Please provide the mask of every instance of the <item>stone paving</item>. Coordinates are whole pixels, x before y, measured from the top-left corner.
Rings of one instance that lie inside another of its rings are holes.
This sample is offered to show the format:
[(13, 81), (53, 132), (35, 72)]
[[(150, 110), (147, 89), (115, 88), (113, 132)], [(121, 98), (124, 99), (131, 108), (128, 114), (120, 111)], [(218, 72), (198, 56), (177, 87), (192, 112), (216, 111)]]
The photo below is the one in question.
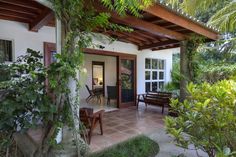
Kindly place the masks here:
[[(182, 153), (187, 156), (195, 157), (195, 151), (187, 151), (181, 148), (177, 147), (171, 142), (173, 140), (169, 136), (165, 134), (164, 127), (164, 121), (163, 121), (165, 114), (163, 116), (161, 113), (161, 108), (154, 106), (150, 106), (146, 109), (142, 103), (137, 111), (136, 107), (121, 109), (117, 111), (111, 112), (105, 112), (103, 122), (104, 133), (102, 137), (99, 131), (99, 127), (97, 127), (93, 134), (90, 146), (91, 152), (101, 151), (103, 149), (123, 141), (140, 134), (144, 134), (148, 136), (152, 139), (158, 142), (160, 149), (160, 153), (156, 156), (161, 157), (171, 157), (176, 156)], [(202, 156), (205, 156), (205, 154), (201, 153)]]

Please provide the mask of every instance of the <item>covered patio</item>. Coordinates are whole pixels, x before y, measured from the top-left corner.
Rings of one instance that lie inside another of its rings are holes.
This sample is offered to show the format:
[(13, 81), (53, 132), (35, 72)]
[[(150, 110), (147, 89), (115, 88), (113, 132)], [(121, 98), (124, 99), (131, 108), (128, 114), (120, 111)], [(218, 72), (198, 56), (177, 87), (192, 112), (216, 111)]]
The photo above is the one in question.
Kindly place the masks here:
[[(123, 141), (140, 134), (147, 134), (152, 138), (156, 138), (158, 133), (166, 137), (164, 130), (164, 124), (163, 119), (166, 114), (162, 115), (159, 107), (150, 106), (146, 109), (143, 103), (138, 110), (135, 108), (137, 94), (145, 93), (145, 58), (146, 58), (145, 54), (152, 54), (157, 53), (161, 50), (181, 47), (181, 61), (186, 57), (185, 46), (183, 42), (188, 40), (191, 35), (198, 35), (206, 37), (207, 41), (216, 40), (218, 39), (218, 31), (189, 16), (174, 10), (163, 4), (158, 3), (155, 5), (147, 9), (142, 12), (143, 17), (139, 19), (133, 16), (129, 15), (125, 17), (121, 17), (111, 11), (111, 22), (125, 26), (131, 27), (134, 31), (130, 33), (124, 32), (120, 32), (109, 30), (102, 30), (98, 28), (93, 31), (116, 39), (123, 44), (129, 44), (130, 47), (114, 45), (105, 45), (104, 50), (102, 48), (92, 49), (85, 49), (85, 52), (90, 54), (108, 56), (112, 54), (117, 58), (117, 78), (116, 82), (118, 95), (117, 100), (117, 104), (118, 108), (127, 107), (113, 112), (106, 112), (103, 119), (104, 135), (100, 136), (98, 126), (93, 134), (90, 147), (93, 152), (98, 151)], [(0, 19), (11, 21), (15, 21), (28, 24), (28, 31), (38, 32), (40, 34), (43, 26), (57, 27), (54, 14), (51, 9), (48, 8), (35, 1), (25, 0), (20, 1), (14, 0), (2, 0), (0, 3)], [(122, 80), (120, 79), (122, 75), (122, 69), (120, 65), (122, 60), (131, 61), (132, 65), (133, 75), (131, 84), (132, 88), (131, 95), (133, 100), (123, 101), (122, 98)], [(45, 65), (49, 65), (56, 50), (55, 39), (53, 45), (54, 46), (47, 48), (44, 47), (44, 57)], [(98, 12), (107, 11), (106, 9), (98, 5), (97, 8)], [(173, 147), (174, 150), (181, 153), (182, 149)], [(131, 54), (134, 58), (129, 58)], [(143, 65), (142, 69), (138, 67)], [(192, 156), (191, 153), (186, 156)], [(95, 108), (97, 111), (99, 108)]]
[[(160, 151), (157, 157), (169, 157), (176, 156), (182, 154), (186, 156), (196, 157), (196, 153), (195, 150), (186, 150), (182, 148), (176, 146), (172, 141), (173, 140), (170, 136), (166, 134), (164, 126), (164, 118), (167, 114), (167, 110), (162, 116), (161, 112), (161, 108), (149, 105), (147, 109), (144, 104), (140, 104), (138, 111), (135, 107), (131, 107), (127, 109), (119, 109), (118, 111), (110, 112), (106, 112), (104, 115), (104, 134), (100, 136), (100, 131), (98, 126), (94, 131), (90, 145), (91, 152), (98, 152), (102, 150), (110, 147), (124, 141), (141, 134), (143, 134), (147, 136), (158, 143), (160, 147)], [(199, 150), (199, 154), (204, 157), (207, 155), (200, 151)]]
[[(98, 28), (94, 30), (95, 33), (102, 34), (118, 40), (112, 44), (102, 44), (99, 40), (94, 43), (101, 46), (95, 48), (97, 49), (88, 48), (84, 50), (86, 53), (104, 56), (116, 56), (116, 79), (112, 85), (113, 86), (117, 86), (117, 108), (133, 106), (136, 104), (136, 95), (144, 93), (148, 90), (153, 91), (160, 90), (161, 86), (158, 84), (160, 80), (156, 79), (152, 82), (148, 84), (149, 88), (145, 87), (147, 86), (145, 78), (145, 58), (160, 59), (159, 56), (160, 51), (166, 49), (181, 48), (181, 61), (186, 59), (186, 51), (184, 42), (188, 40), (193, 35), (205, 37), (207, 41), (218, 40), (218, 33), (216, 29), (207, 25), (188, 15), (173, 9), (162, 3), (157, 3), (153, 6), (146, 9), (140, 12), (142, 16), (140, 19), (129, 14), (124, 17), (119, 16), (117, 13), (109, 11), (108, 9), (103, 7), (97, 0), (95, 6), (97, 12), (108, 12), (112, 15), (110, 21), (113, 23), (132, 28), (133, 32), (122, 32), (111, 30), (105, 30)], [(25, 0), (21, 1), (13, 0), (2, 0), (0, 3), (0, 19), (25, 23), (29, 31), (34, 32), (39, 32), (35, 34), (40, 34), (46, 26), (51, 29), (57, 28), (56, 20), (52, 10), (36, 1)], [(47, 48), (44, 43), (44, 48), (39, 48), (44, 50), (44, 62), (47, 67), (54, 59), (52, 58), (56, 51), (55, 39)], [(126, 74), (122, 72), (122, 61), (133, 65), (129, 68), (132, 72), (130, 76), (132, 77), (129, 81), (129, 89), (125, 89), (123, 85), (127, 83), (121, 79)], [(166, 73), (170, 78), (164, 78), (161, 83), (166, 83), (170, 81), (171, 61), (168, 62), (168, 71), (165, 67)], [(184, 74), (184, 69), (187, 65), (181, 65), (181, 70)], [(4, 34), (2, 36), (7, 39), (12, 39)], [(13, 55), (15, 60), (18, 55)], [(163, 57), (166, 52), (163, 51)], [(51, 34), (51, 36), (55, 36), (55, 34)], [(17, 47), (15, 51), (19, 51)], [(128, 92), (128, 97), (126, 96)]]

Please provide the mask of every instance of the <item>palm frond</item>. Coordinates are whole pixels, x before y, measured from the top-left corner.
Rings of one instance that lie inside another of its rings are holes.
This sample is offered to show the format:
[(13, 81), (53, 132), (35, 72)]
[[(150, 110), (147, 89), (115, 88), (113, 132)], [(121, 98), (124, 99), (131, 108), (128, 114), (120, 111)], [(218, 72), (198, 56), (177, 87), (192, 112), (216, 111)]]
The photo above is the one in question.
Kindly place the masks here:
[(164, 0), (166, 3), (171, 5), (175, 8), (179, 8), (183, 10), (185, 12), (191, 15), (196, 15), (198, 11), (201, 11), (206, 10), (212, 5), (217, 2), (214, 0)]
[(235, 31), (236, 29), (236, 1), (233, 1), (227, 5), (222, 9), (218, 11), (215, 15), (213, 15), (209, 21), (209, 24), (213, 25), (217, 27), (224, 32), (230, 31), (231, 32)]
[(104, 6), (106, 6), (108, 9), (116, 11), (117, 13), (121, 15), (125, 15), (127, 12), (128, 11), (135, 16), (140, 16), (140, 11), (145, 8), (153, 4), (154, 2), (154, 0), (115, 0), (117, 1), (111, 0), (100, 0)]

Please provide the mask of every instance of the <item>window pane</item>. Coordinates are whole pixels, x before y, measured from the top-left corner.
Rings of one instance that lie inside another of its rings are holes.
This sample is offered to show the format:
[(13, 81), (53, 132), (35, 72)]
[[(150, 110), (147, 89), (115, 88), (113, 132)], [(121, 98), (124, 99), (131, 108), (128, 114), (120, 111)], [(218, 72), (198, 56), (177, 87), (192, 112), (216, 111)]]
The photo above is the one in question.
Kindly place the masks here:
[(164, 89), (164, 82), (159, 82), (159, 89), (162, 90)]
[(158, 86), (158, 82), (152, 82), (152, 91), (157, 91), (158, 87), (156, 86)]
[(145, 59), (145, 68), (147, 69), (151, 69), (151, 59)]
[(153, 71), (152, 74), (152, 80), (157, 80), (158, 77), (157, 76), (158, 72), (157, 74), (157, 71)]
[(165, 62), (164, 60), (159, 60), (159, 69), (164, 70), (164, 66)]
[(150, 77), (151, 74), (150, 71), (145, 71), (145, 80), (150, 80), (151, 79), (151, 75)]
[(148, 92), (150, 91), (150, 82), (146, 82), (145, 85), (145, 91)]
[(164, 72), (159, 72), (159, 80), (164, 80)]
[(0, 62), (8, 61), (12, 61), (12, 41), (6, 40), (0, 40)]
[(152, 69), (156, 69), (154, 70), (158, 69), (158, 60), (156, 59), (152, 59)]

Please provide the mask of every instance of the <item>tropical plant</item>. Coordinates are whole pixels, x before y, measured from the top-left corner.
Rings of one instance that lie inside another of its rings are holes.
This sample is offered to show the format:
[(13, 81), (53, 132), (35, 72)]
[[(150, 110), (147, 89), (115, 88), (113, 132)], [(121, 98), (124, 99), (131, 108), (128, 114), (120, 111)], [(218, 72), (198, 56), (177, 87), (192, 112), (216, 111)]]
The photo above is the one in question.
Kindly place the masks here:
[(202, 11), (208, 10), (208, 9), (216, 6), (216, 4), (220, 4), (224, 6), (224, 7), (219, 10), (213, 15), (211, 17), (208, 23), (215, 26), (221, 30), (223, 32), (231, 32), (235, 31), (236, 25), (236, 1), (234, 0), (229, 0), (224, 1), (220, 0), (206, 0), (202, 1), (198, 0), (165, 0), (166, 3), (173, 5), (173, 7), (177, 8), (181, 8), (183, 11), (188, 13), (192, 15), (195, 15)]
[(178, 95), (179, 95), (180, 83), (181, 76), (180, 75), (180, 55), (178, 54), (173, 54), (173, 62), (171, 74), (171, 82), (167, 83), (165, 86), (165, 90), (168, 91), (174, 92)]
[(0, 82), (0, 87), (2, 87), (0, 99), (1, 104), (0, 107), (0, 134), (5, 136), (0, 139), (0, 145), (1, 143), (0, 151), (9, 147), (13, 142), (13, 135), (14, 135), (20, 132), (22, 133), (26, 132), (29, 128), (33, 128), (37, 126), (45, 126), (50, 123), (54, 114), (56, 110), (51, 101), (46, 92), (44, 83), (46, 79), (46, 70), (44, 66), (41, 61), (42, 55), (38, 52), (28, 49), (26, 55), (18, 58), (17, 62), (9, 65), (5, 65), (5, 71), (10, 74), (10, 79), (7, 79)]
[(192, 144), (195, 146), (196, 150), (200, 149), (206, 152), (210, 157), (220, 156), (233, 156), (232, 152), (236, 151), (236, 131), (235, 133), (236, 125), (236, 106), (235, 102), (236, 98), (236, 82), (233, 80), (224, 80), (214, 84), (204, 83), (199, 85), (189, 84), (188, 86), (189, 98), (182, 103), (177, 100), (172, 100), (171, 104), (172, 110), (179, 114), (177, 118), (169, 117), (165, 118), (166, 131), (173, 136), (177, 144), (178, 145), (185, 148)]

